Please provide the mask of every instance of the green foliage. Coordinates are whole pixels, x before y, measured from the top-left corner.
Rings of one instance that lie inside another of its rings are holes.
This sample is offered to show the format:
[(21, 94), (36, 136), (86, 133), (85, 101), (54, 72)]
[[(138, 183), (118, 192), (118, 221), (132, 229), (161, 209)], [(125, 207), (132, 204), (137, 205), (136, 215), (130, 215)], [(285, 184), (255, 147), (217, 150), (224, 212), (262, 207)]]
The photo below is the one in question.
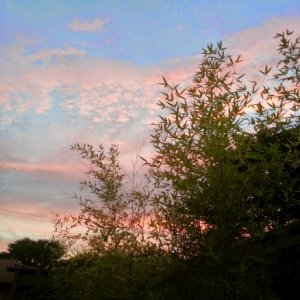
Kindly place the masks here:
[(8, 258), (6, 259), (11, 258), (11, 254), (9, 252), (5, 251), (1, 251), (0, 254), (0, 258), (6, 258), (4, 259)]
[(52, 291), (52, 280), (48, 274), (59, 264), (59, 261), (65, 253), (65, 248), (58, 240), (49, 240), (45, 239), (33, 240), (29, 238), (22, 238), (8, 245), (7, 258), (13, 258), (17, 263), (15, 273), (16, 295), (16, 299), (23, 300), (35, 300), (52, 299), (53, 292)]
[(8, 245), (8, 252), (11, 257), (15, 259), (24, 266), (30, 266), (37, 267), (42, 269), (46, 269), (50, 267), (59, 259), (64, 255), (65, 251), (64, 247), (57, 240), (52, 240), (40, 239), (36, 241), (29, 238), (23, 238), (12, 243)]
[[(194, 84), (190, 87), (182, 89), (177, 85), (172, 86), (163, 77), (164, 99), (158, 103), (163, 111), (159, 122), (155, 124), (151, 142), (156, 152), (153, 158), (147, 162), (154, 184), (157, 188), (154, 202), (157, 206), (157, 218), (153, 224), (154, 230), (162, 227), (160, 238), (166, 246), (183, 257), (192, 257), (203, 251), (203, 244), (210, 247), (212, 242), (217, 249), (229, 248), (235, 240), (264, 233), (266, 229), (272, 229), (279, 225), (283, 225), (296, 219), (287, 212), (293, 207), (299, 207), (299, 179), (292, 174), (299, 168), (299, 50), (300, 41), (298, 37), (293, 43), (286, 38), (292, 33), (288, 32), (275, 36), (280, 39), (279, 52), (283, 56), (275, 68), (275, 73), (271, 75), (272, 68), (267, 65), (261, 73), (265, 75), (269, 86), (253, 82), (247, 82), (244, 75), (237, 72), (240, 57), (233, 58), (219, 42), (216, 48), (210, 45), (203, 52), (203, 58), (194, 77)], [(249, 115), (249, 109), (255, 110)]]
[(87, 198), (79, 197), (81, 209), (80, 214), (67, 216), (61, 218), (57, 217), (56, 230), (61, 238), (71, 243), (82, 242), (87, 244), (87, 248), (99, 254), (104, 254), (107, 252), (122, 252), (134, 253), (147, 246), (147, 241), (145, 238), (145, 222), (150, 213), (148, 204), (149, 194), (146, 185), (142, 186), (135, 181), (134, 174), (131, 180), (131, 184), (124, 182), (124, 174), (122, 174), (118, 158), (119, 155), (118, 146), (112, 145), (106, 154), (101, 144), (97, 150), (91, 145), (82, 145), (76, 144), (70, 148), (80, 153), (83, 159), (87, 160), (90, 166), (87, 176), (90, 179), (81, 181), (81, 188), (89, 193)]
[(61, 263), (54, 273), (54, 278), (53, 293), (60, 299), (143, 299), (160, 299), (161, 289), (161, 283), (168, 274), (167, 273), (171, 264), (171, 259), (167, 253), (158, 252), (153, 249), (148, 249), (148, 251), (132, 256), (122, 253), (108, 253), (103, 256), (96, 255), (91, 253), (82, 253)]
[[(91, 164), (86, 179), (82, 183), (82, 188), (90, 192), (90, 197), (83, 199), (79, 197), (82, 212), (76, 216), (67, 216), (57, 219), (56, 230), (61, 238), (72, 243), (76, 241), (86, 242), (86, 251), (63, 262), (54, 273), (55, 290), (62, 299), (294, 299), (291, 293), (284, 293), (284, 289), (295, 289), (295, 282), (289, 274), (298, 275), (299, 265), (298, 257), (300, 246), (299, 242), (300, 190), (299, 166), (300, 162), (299, 85), (300, 38), (293, 39), (290, 31), (275, 35), (279, 42), (278, 52), (281, 56), (276, 66), (265, 66), (260, 72), (264, 82), (247, 81), (245, 74), (239, 74), (237, 70), (242, 59), (228, 54), (220, 41), (216, 47), (209, 45), (203, 51), (203, 59), (199, 65), (191, 86), (182, 89), (179, 85), (170, 85), (163, 76), (164, 97), (158, 104), (162, 110), (159, 121), (154, 124), (151, 142), (155, 152), (150, 160), (142, 159), (149, 170), (149, 175), (143, 185), (136, 185), (134, 179), (130, 188), (126, 182), (118, 161), (118, 148), (114, 145), (105, 153), (103, 145), (96, 149), (90, 145), (75, 145), (70, 148), (78, 152)], [(290, 255), (294, 261), (286, 259)], [(289, 284), (284, 277), (291, 279)]]

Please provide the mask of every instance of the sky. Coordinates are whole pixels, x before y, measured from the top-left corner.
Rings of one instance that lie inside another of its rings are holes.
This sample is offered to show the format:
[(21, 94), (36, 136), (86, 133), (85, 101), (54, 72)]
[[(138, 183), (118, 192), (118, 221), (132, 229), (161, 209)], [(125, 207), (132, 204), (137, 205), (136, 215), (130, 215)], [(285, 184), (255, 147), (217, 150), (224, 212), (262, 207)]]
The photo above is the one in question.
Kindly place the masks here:
[(215, 43), (222, 40), (230, 53), (244, 57), (243, 70), (255, 79), (254, 70), (272, 60), (276, 53), (275, 33), (288, 29), (293, 30), (299, 37), (300, 25), (300, 0), (226, 0), (117, 0), (0, 0), (0, 207), (0, 250), (14, 240), (28, 236), (32, 238), (47, 238), (52, 236), (54, 227), (52, 223), (56, 214), (66, 214), (78, 211), (78, 201), (72, 196), (79, 191), (79, 182), (86, 177), (87, 163), (81, 160), (79, 154), (70, 151), (70, 145), (77, 143), (109, 146), (117, 143), (121, 152), (121, 162), (125, 172), (130, 173), (130, 166), (138, 153), (145, 156), (150, 155), (151, 149), (147, 146), (152, 123), (160, 113), (157, 103), (161, 96), (161, 76), (165, 76), (171, 83), (189, 83), (201, 59), (201, 50), (209, 43)]

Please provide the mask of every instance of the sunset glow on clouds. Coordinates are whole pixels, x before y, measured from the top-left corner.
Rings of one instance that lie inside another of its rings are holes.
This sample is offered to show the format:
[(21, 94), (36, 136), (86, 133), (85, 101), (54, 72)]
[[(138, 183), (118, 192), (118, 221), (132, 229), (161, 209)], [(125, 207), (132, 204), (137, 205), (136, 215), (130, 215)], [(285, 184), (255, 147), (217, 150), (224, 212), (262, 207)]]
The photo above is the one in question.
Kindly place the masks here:
[(242, 68), (251, 76), (256, 76), (254, 70), (270, 61), (276, 52), (276, 42), (272, 40), (273, 35), (288, 28), (299, 33), (300, 25), (300, 1), (251, 1), (250, 5), (243, 1), (197, 1), (96, 1), (40, 1), (22, 1), (0, 0), (0, 36), (0, 137), (1, 141), (0, 164), (0, 248), (10, 241), (26, 236), (37, 237), (47, 237), (52, 235), (53, 229), (51, 222), (56, 213), (67, 213), (77, 209), (77, 202), (72, 197), (74, 192), (78, 192), (78, 183), (83, 177), (87, 167), (76, 154), (69, 150), (70, 145), (76, 143), (102, 144), (108, 147), (112, 143), (120, 145), (122, 163), (127, 170), (138, 151), (148, 153), (149, 149), (144, 146), (149, 136), (150, 124), (160, 114), (156, 103), (160, 96), (161, 87), (159, 83), (163, 74), (172, 83), (189, 83), (199, 63), (201, 50), (208, 43), (222, 39), (231, 52), (236, 55), (241, 53), (245, 59)]

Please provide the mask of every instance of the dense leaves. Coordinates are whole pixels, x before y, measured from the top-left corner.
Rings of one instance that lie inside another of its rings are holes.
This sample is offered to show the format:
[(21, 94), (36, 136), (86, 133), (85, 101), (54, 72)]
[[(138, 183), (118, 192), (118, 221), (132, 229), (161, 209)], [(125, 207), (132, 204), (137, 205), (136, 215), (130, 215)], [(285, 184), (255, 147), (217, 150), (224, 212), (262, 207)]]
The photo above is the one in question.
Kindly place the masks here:
[(65, 251), (64, 247), (56, 240), (52, 240), (40, 239), (36, 241), (29, 238), (25, 238), (18, 240), (13, 243), (9, 244), (8, 249), (9, 256), (15, 259), (24, 266), (30, 266), (37, 267), (42, 269), (46, 269), (50, 267), (59, 259), (64, 255)]
[(160, 120), (154, 124), (151, 136), (151, 143), (155, 151), (151, 159), (142, 158), (150, 174), (139, 185), (133, 178), (129, 186), (119, 166), (118, 147), (113, 145), (106, 153), (103, 147), (95, 148), (91, 145), (74, 145), (71, 149), (79, 152), (90, 164), (87, 179), (82, 182), (82, 188), (91, 194), (86, 198), (79, 197), (82, 213), (58, 218), (56, 224), (58, 236), (71, 244), (75, 241), (84, 244), (84, 251), (63, 262), (54, 274), (55, 292), (62, 299), (127, 299), (293, 299), (299, 271), (299, 258), (300, 172), (299, 76), (300, 38), (293, 38), (293, 32), (286, 31), (277, 35), (280, 58), (276, 65), (263, 67), (258, 73), (263, 77), (261, 82), (247, 81), (246, 75), (238, 73), (241, 57), (230, 56), (220, 41), (216, 47), (209, 45), (203, 51), (203, 59), (199, 65), (192, 84), (184, 89), (178, 85), (169, 85), (167, 78), (162, 77), (163, 97), (158, 104), (161, 109)]
[[(279, 51), (283, 56), (275, 68), (275, 73), (271, 75), (271, 67), (266, 66), (262, 72), (270, 86), (265, 86), (253, 81), (247, 82), (244, 75), (237, 72), (240, 57), (235, 58), (227, 54), (220, 42), (215, 49), (210, 45), (203, 52), (203, 59), (194, 77), (194, 83), (190, 88), (180, 89), (178, 85), (172, 86), (163, 78), (165, 100), (158, 102), (163, 111), (160, 122), (155, 125), (152, 140), (156, 153), (148, 163), (154, 183), (157, 188), (155, 201), (159, 203), (157, 225), (166, 229), (160, 237), (165, 238), (167, 234), (172, 243), (172, 250), (181, 253), (185, 258), (201, 252), (202, 245), (209, 236), (213, 235), (212, 241), (220, 248), (229, 246), (235, 240), (256, 235), (294, 220), (288, 211), (299, 206), (298, 191), (298, 179), (293, 174), (299, 167), (299, 37), (294, 41), (287, 39), (292, 33), (288, 31), (275, 37), (280, 39)], [(209, 234), (205, 234), (208, 228)]]

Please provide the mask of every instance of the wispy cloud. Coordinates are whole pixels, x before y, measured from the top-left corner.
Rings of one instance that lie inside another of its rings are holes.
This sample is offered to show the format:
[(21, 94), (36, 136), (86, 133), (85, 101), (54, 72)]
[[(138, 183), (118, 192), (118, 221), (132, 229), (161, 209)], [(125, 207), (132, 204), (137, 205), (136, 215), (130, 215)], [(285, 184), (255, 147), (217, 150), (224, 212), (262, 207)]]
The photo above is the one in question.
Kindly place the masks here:
[(238, 32), (233, 35), (224, 37), (225, 46), (227, 46), (230, 53), (234, 55), (242, 55), (243, 62), (241, 65), (242, 71), (251, 76), (257, 78), (259, 69), (264, 67), (267, 64), (272, 64), (272, 60), (277, 60), (278, 56), (277, 50), (279, 41), (273, 38), (276, 33), (281, 33), (287, 29), (295, 31), (295, 36), (299, 36), (300, 32), (299, 30), (300, 26), (300, 19), (296, 17), (275, 17), (260, 25)]
[(54, 57), (71, 57), (84, 55), (85, 52), (81, 50), (76, 49), (76, 48), (69, 47), (66, 47), (62, 48), (55, 48), (45, 49), (30, 55), (27, 58), (29, 62), (42, 61), (47, 60)]
[(60, 174), (64, 176), (67, 175), (72, 175), (76, 174), (77, 169), (76, 166), (72, 165), (62, 164), (41, 163), (37, 164), (24, 163), (8, 161), (0, 161), (0, 170), (3, 170), (19, 172), (44, 172), (49, 173), (47, 172), (53, 173)]
[(53, 225), (52, 225), (55, 214), (50, 215), (46, 212), (41, 212), (40, 210), (34, 211), (28, 214), (23, 204), (23, 209), (19, 210), (15, 208), (1, 208), (0, 211), (1, 218), (0, 223), (1, 230), (0, 239), (0, 251), (5, 250), (7, 244), (21, 238), (28, 237), (36, 239), (41, 238), (51, 238), (53, 234)]
[(103, 19), (99, 18), (89, 21), (82, 21), (78, 18), (73, 19), (68, 25), (68, 28), (73, 31), (75, 32), (79, 32), (79, 31), (83, 32), (87, 32), (94, 33), (102, 31), (104, 26), (107, 22), (107, 19)]

